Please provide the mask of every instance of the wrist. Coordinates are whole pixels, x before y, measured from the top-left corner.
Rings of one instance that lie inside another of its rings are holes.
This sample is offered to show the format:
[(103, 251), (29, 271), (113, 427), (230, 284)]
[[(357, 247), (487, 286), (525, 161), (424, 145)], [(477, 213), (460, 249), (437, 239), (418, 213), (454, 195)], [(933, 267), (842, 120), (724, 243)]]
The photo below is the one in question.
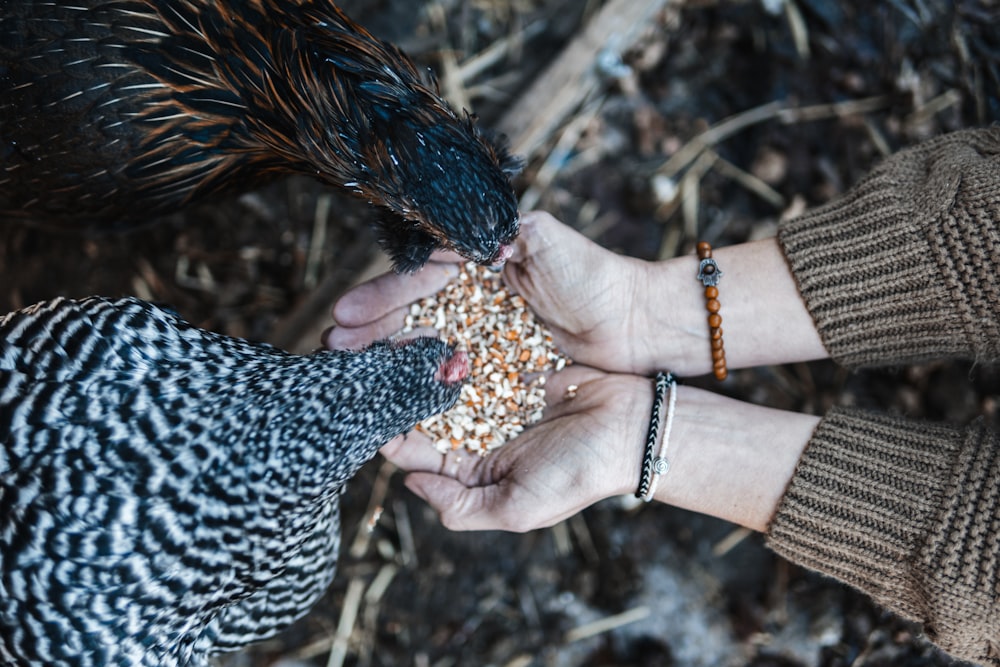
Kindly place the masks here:
[(819, 421), (818, 417), (754, 405), (692, 387), (679, 386), (673, 425), (666, 453), (670, 468), (657, 484), (656, 500), (678, 507), (720, 518), (760, 531), (766, 530), (796, 469), (799, 460)]
[[(717, 288), (727, 364), (730, 369), (819, 359), (829, 357), (777, 242), (774, 238), (715, 249), (713, 253), (723, 274)], [(699, 261), (695, 255), (686, 255), (659, 262), (646, 264), (644, 277), (639, 281), (641, 311), (637, 320), (637, 372), (648, 373), (658, 370), (669, 370), (681, 376), (701, 375), (713, 371), (710, 332), (703, 284), (697, 280)]]
[(661, 370), (668, 370), (682, 377), (700, 375), (711, 372), (712, 365), (708, 323), (702, 284), (696, 280), (699, 260), (691, 254), (663, 261), (645, 263), (644, 274), (638, 284), (643, 296), (639, 300), (636, 337), (637, 345), (636, 371), (648, 375)]

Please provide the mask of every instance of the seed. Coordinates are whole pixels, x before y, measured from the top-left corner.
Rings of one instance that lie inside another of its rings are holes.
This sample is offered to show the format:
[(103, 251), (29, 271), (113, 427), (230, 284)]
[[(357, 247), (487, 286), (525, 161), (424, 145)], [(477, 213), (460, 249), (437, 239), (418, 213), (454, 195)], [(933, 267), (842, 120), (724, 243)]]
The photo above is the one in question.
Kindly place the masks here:
[(460, 399), (452, 409), (418, 424), (417, 429), (432, 438), (438, 450), (444, 452), (464, 447), (467, 451), (484, 454), (510, 440), (541, 418), (544, 405), (545, 372), (562, 367), (571, 362), (555, 348), (550, 332), (536, 319), (522, 297), (510, 293), (498, 273), (468, 262), (456, 279), (437, 294), (410, 305), (403, 332), (422, 326), (433, 326), (447, 339), (465, 349), (472, 359), (472, 371)]

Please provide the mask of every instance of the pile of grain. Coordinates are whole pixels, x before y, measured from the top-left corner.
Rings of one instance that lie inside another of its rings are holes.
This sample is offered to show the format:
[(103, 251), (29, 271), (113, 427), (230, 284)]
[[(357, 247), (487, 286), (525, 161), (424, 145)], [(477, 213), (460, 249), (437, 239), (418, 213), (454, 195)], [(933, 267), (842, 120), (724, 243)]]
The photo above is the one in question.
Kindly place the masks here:
[(545, 372), (562, 369), (569, 361), (557, 351), (547, 329), (539, 322), (521, 296), (511, 293), (503, 283), (499, 273), (470, 262), (463, 266), (458, 277), (437, 294), (412, 304), (406, 319), (404, 332), (421, 327), (434, 327), (447, 339), (468, 352), (472, 371), (455, 406), (447, 412), (419, 423), (417, 429), (432, 438), (438, 450), (444, 452), (461, 448), (483, 455), (517, 436), (526, 427), (540, 420), (545, 403)]

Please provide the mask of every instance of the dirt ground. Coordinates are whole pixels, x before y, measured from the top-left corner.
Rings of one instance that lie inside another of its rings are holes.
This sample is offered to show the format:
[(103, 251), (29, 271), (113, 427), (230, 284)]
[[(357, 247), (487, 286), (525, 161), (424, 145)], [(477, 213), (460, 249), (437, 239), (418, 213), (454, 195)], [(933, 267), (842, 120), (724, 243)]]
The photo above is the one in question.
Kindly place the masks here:
[[(1000, 120), (1000, 12), (992, 1), (894, 0), (881, 2), (688, 0), (669, 4), (623, 54), (600, 53), (604, 74), (595, 92), (531, 155), (517, 186), (531, 205), (547, 210), (610, 249), (649, 260), (690, 252), (697, 238), (722, 246), (773, 234), (778, 220), (843, 193), (883, 156), (932, 135)], [(227, 667), (275, 665), (552, 666), (664, 666), (737, 665), (815, 667), (957, 664), (923, 641), (917, 628), (877, 608), (862, 595), (771, 555), (758, 535), (746, 535), (730, 524), (672, 508), (609, 500), (554, 528), (526, 534), (447, 532), (428, 508), (403, 489), (399, 475), (378, 459), (366, 468), (344, 496), (344, 552), (335, 585), (311, 614), (274, 640), (220, 661)], [(178, 213), (160, 224), (129, 235), (87, 239), (7, 225), (0, 227), (0, 312), (59, 295), (131, 294), (171, 304), (190, 321), (210, 329), (289, 347), (377, 257), (366, 206), (307, 179), (295, 178)], [(341, 4), (353, 17), (437, 71), (468, 64), (497, 44), (509, 45), (501, 57), (481, 68), (464, 67), (461, 92), (486, 125), (494, 124), (590, 22), (604, 2), (564, 0), (358, 0)], [(820, 415), (833, 404), (848, 404), (963, 424), (981, 415), (999, 426), (1000, 374), (994, 366), (948, 363), (851, 373), (825, 362), (735, 371), (719, 390), (738, 399)], [(708, 129), (713, 152), (687, 162), (676, 158)], [(373, 532), (365, 527), (375, 506), (385, 508)]]

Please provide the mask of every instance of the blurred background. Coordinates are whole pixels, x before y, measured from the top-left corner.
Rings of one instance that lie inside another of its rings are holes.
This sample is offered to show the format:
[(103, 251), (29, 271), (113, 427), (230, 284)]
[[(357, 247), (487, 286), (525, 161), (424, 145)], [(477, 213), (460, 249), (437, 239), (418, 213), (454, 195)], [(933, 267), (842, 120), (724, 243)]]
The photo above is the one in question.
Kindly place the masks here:
[[(446, 97), (508, 135), (529, 164), (517, 183), (523, 210), (541, 207), (614, 251), (651, 260), (692, 252), (696, 239), (722, 246), (774, 234), (777, 221), (837, 197), (886, 155), (933, 135), (1000, 120), (1000, 7), (991, 0), (887, 0), (880, 2), (809, 0), (381, 0), (340, 2), (350, 16), (436, 71)], [(377, 459), (351, 485), (344, 499), (344, 545), (337, 581), (315, 611), (276, 639), (220, 661), (226, 667), (327, 665), (449, 667), (453, 665), (540, 666), (848, 666), (957, 664), (925, 643), (916, 627), (880, 610), (861, 595), (773, 556), (758, 535), (684, 511), (610, 499), (557, 526), (525, 535), (448, 533), (429, 509), (405, 490), (392, 467)], [(367, 225), (373, 213), (363, 204), (306, 178), (291, 178), (243, 195), (216, 199), (129, 235), (100, 237), (57, 235), (10, 225), (0, 227), (0, 312), (55, 296), (132, 295), (170, 304), (197, 326), (303, 351), (315, 348), (333, 302), (348, 286), (388, 268)], [(852, 373), (825, 362), (735, 371), (723, 385), (691, 379), (739, 399), (822, 415), (833, 404), (853, 404), (910, 416), (964, 423), (982, 415), (996, 425), (1000, 375), (993, 367), (952, 362)]]

